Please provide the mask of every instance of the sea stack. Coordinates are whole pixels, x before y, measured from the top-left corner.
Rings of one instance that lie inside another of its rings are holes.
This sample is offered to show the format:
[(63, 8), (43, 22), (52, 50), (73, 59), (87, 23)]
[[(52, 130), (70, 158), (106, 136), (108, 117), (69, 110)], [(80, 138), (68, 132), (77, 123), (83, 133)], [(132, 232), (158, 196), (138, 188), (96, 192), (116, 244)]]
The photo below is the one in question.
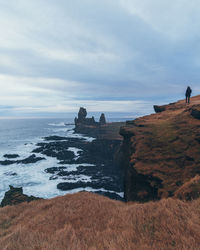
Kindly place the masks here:
[(99, 122), (96, 122), (94, 117), (92, 116), (91, 118), (87, 118), (87, 111), (84, 107), (80, 107), (78, 114), (78, 117), (75, 117), (75, 121), (74, 119), (75, 124), (75, 128), (74, 130), (76, 133), (89, 134), (92, 136), (96, 136), (97, 133), (99, 133), (99, 129), (102, 128), (100, 127), (106, 124), (106, 119), (104, 114), (102, 113), (100, 117)]
[(106, 123), (106, 121), (104, 113), (102, 113), (99, 120), (99, 124), (101, 125), (105, 125)]
[(87, 110), (85, 108), (81, 107), (80, 108), (78, 114), (78, 119), (76, 116), (75, 121), (75, 126), (97, 126), (98, 124), (99, 123), (95, 122), (95, 120), (93, 116), (91, 117), (93, 118), (86, 118), (87, 114)]

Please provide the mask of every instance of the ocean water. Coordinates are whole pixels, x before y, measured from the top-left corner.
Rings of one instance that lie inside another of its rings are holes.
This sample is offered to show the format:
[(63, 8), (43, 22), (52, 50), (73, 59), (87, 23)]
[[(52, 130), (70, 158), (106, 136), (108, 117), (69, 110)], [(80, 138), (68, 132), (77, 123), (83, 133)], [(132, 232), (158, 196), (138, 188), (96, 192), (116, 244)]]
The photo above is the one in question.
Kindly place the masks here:
[[(65, 125), (73, 123), (73, 119), (12, 119), (0, 120), (0, 162), (7, 159), (3, 156), (6, 154), (18, 154), (20, 157), (16, 159), (23, 159), (28, 157), (32, 154), (32, 150), (35, 149), (38, 142), (42, 142), (44, 137), (54, 135), (75, 138), (83, 138), (88, 141), (94, 140), (94, 138), (89, 137), (78, 134), (74, 134), (73, 131), (74, 125)], [(23, 187), (24, 193), (28, 195), (32, 195), (45, 198), (50, 198), (68, 193), (73, 193), (84, 190), (89, 191), (100, 191), (104, 192), (108, 191), (112, 193), (112, 190), (98, 189), (98, 190), (90, 188), (82, 188), (65, 191), (57, 190), (57, 184), (63, 181), (63, 177), (53, 180), (49, 180), (50, 174), (46, 173), (44, 170), (51, 167), (58, 167), (58, 161), (56, 158), (44, 156), (36, 152), (36, 156), (44, 157), (47, 159), (35, 163), (27, 164), (15, 164), (4, 166), (0, 164), (0, 201), (1, 201), (6, 191), (9, 190), (9, 185), (12, 185), (16, 187)], [(87, 182), (91, 181), (89, 176), (79, 175), (71, 177), (71, 182), (78, 181), (83, 181)], [(73, 164), (69, 165), (65, 164), (68, 170), (69, 171), (76, 170), (79, 165)], [(70, 148), (69, 150), (73, 151), (76, 157), (78, 157), (80, 149), (76, 148)], [(126, 119), (113, 119), (111, 121), (125, 121)], [(91, 167), (91, 164), (83, 164), (89, 167)], [(117, 193), (122, 197), (123, 197), (123, 193)], [(70, 182), (70, 175), (68, 178), (68, 182)]]

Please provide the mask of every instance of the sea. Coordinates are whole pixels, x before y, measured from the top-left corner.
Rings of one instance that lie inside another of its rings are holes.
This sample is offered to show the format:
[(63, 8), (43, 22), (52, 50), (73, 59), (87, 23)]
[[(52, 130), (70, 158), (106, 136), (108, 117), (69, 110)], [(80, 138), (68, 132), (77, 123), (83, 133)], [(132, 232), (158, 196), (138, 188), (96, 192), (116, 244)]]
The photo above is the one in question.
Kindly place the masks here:
[[(74, 134), (73, 127), (74, 129), (73, 119), (62, 119), (54, 118), (52, 119), (4, 119), (0, 120), (0, 161), (5, 161), (6, 159), (3, 155), (10, 154), (18, 154), (19, 156), (16, 160), (24, 159), (30, 156), (33, 150), (37, 147), (37, 143), (44, 141), (44, 137), (55, 135), (58, 136), (62, 136), (70, 138), (83, 138), (88, 141), (96, 139), (79, 134)], [(46, 160), (39, 161), (35, 163), (28, 164), (16, 163), (5, 166), (0, 164), (0, 201), (3, 199), (5, 192), (9, 190), (9, 185), (16, 187), (23, 187), (23, 191), (25, 194), (45, 198), (50, 198), (63, 195), (67, 193), (75, 193), (83, 190), (88, 191), (106, 191), (104, 190), (94, 190), (91, 188), (76, 189), (65, 191), (57, 189), (57, 184), (62, 181), (62, 177), (54, 180), (50, 179), (50, 174), (46, 173), (45, 169), (58, 166), (58, 160), (55, 158), (45, 156)], [(112, 118), (109, 122), (128, 120), (125, 118)], [(78, 155), (78, 148), (71, 148), (75, 155)], [(72, 166), (67, 166), (71, 169), (77, 169), (74, 163)], [(38, 156), (44, 157), (44, 155), (37, 153)], [(89, 176), (85, 176), (85, 180), (89, 179)], [(78, 181), (81, 177), (77, 177), (78, 179), (73, 181)], [(120, 196), (123, 197), (123, 193), (119, 193)]]

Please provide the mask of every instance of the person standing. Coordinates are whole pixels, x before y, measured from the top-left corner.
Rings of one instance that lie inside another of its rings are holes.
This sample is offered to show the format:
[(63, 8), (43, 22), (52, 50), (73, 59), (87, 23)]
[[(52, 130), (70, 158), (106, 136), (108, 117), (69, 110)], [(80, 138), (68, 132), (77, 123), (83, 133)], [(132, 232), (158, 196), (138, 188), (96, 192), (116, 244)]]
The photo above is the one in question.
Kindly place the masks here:
[(186, 98), (186, 103), (190, 103), (190, 97), (192, 92), (192, 88), (191, 90), (190, 86), (188, 86), (185, 94)]

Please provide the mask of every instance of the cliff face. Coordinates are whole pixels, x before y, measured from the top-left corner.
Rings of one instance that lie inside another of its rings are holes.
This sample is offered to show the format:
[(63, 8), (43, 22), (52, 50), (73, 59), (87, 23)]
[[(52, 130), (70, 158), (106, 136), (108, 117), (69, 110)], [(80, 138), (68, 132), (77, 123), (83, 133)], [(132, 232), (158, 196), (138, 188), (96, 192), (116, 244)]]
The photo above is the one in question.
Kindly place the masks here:
[(125, 170), (125, 198), (128, 202), (130, 200), (143, 201), (154, 200), (172, 196), (180, 187), (200, 173), (200, 96), (191, 98), (191, 105), (186, 105), (184, 101), (162, 106), (156, 106), (155, 111), (159, 113), (143, 117), (127, 123), (124, 127), (121, 128), (120, 133), (124, 138), (123, 144), (121, 150), (123, 155), (122, 164)]

